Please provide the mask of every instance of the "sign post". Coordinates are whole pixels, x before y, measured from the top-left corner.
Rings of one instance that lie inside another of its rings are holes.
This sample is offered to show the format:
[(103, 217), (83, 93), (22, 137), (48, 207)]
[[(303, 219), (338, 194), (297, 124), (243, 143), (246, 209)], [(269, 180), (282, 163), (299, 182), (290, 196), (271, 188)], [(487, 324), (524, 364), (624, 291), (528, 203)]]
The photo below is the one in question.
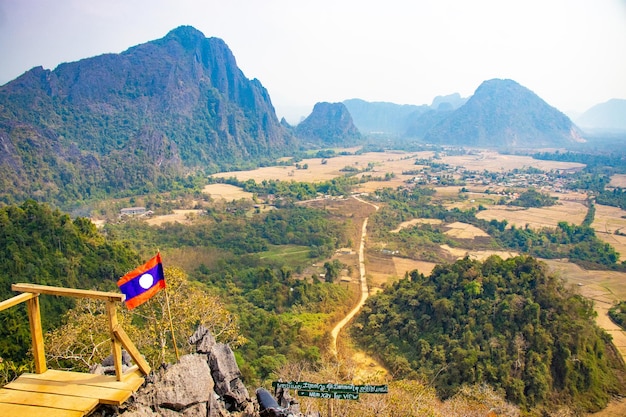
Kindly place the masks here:
[(287, 382), (276, 381), (271, 384), (275, 390), (279, 388), (296, 390), (298, 396), (302, 396), (311, 398), (328, 399), (329, 403), (328, 407), (329, 417), (332, 417), (332, 400), (358, 400), (361, 394), (388, 394), (388, 385), (362, 385), (344, 384), (324, 383), (298, 382), (293, 381)]

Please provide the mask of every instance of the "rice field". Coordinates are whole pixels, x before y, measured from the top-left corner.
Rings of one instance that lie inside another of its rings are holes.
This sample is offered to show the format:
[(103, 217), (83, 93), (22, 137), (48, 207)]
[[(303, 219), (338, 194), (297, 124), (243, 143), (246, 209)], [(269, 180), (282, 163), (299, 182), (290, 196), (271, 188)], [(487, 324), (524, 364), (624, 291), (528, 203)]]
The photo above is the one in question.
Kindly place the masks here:
[(626, 260), (626, 211), (616, 207), (607, 206), (596, 204), (596, 208), (594, 220), (592, 226), (595, 230), (598, 237), (605, 242), (613, 246), (616, 251), (620, 253), (620, 261)]
[(509, 226), (514, 225), (519, 228), (529, 227), (535, 229), (546, 227), (555, 228), (560, 221), (565, 221), (575, 224), (580, 225), (586, 216), (587, 208), (585, 205), (578, 201), (559, 200), (557, 204), (549, 207), (535, 208), (524, 208), (504, 206), (489, 206), (487, 210), (479, 211), (475, 216), (480, 219), (490, 220), (494, 219), (500, 221), (507, 220)]

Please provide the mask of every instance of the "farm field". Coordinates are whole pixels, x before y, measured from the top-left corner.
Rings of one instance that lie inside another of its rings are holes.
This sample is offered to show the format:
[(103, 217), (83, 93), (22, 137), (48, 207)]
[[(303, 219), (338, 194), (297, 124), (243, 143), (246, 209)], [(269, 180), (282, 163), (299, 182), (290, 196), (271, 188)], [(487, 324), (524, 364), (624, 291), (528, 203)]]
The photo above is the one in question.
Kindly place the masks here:
[[(214, 174), (213, 177), (220, 178), (235, 177), (242, 181), (252, 179), (256, 181), (269, 180), (290, 180), (308, 182), (318, 182), (327, 180), (346, 174), (340, 170), (347, 167), (361, 169), (366, 168), (370, 163), (374, 164), (373, 170), (366, 173), (375, 176), (383, 176), (387, 173), (394, 173), (395, 177), (389, 181), (365, 183), (361, 185), (361, 192), (373, 191), (382, 187), (394, 187), (413, 177), (413, 175), (402, 175), (402, 172), (419, 169), (419, 165), (414, 164), (417, 158), (426, 159), (434, 156), (434, 152), (430, 151), (411, 152), (393, 151), (385, 152), (371, 152), (358, 155), (342, 155), (326, 159), (318, 158), (305, 159), (299, 162), (301, 166), (307, 163), (308, 169), (297, 169), (293, 166), (285, 166), (265, 167), (247, 171), (234, 171)], [(584, 164), (565, 162), (536, 160), (528, 156), (510, 155), (503, 155), (490, 151), (481, 151), (477, 154), (457, 156), (442, 156), (441, 162), (454, 166), (464, 167), (469, 170), (483, 171), (487, 170), (500, 172), (509, 170), (533, 167), (548, 171), (559, 169), (578, 169), (584, 167)]]
[(520, 169), (533, 167), (545, 171), (563, 169), (581, 169), (586, 165), (578, 163), (538, 160), (528, 156), (514, 155), (504, 155), (491, 151), (481, 151), (476, 154), (468, 155), (443, 156), (441, 159), (444, 163), (455, 166), (463, 166), (468, 170), (481, 172), (486, 170), (493, 172), (502, 172), (511, 170), (516, 168)]
[(616, 174), (611, 177), (611, 180), (609, 184), (610, 187), (617, 187), (626, 188), (626, 174)]
[(606, 330), (613, 337), (613, 341), (616, 347), (625, 358), (626, 356), (626, 332), (622, 330), (609, 319), (607, 310), (620, 300), (626, 300), (626, 273), (621, 272), (609, 271), (586, 270), (581, 268), (577, 265), (566, 261), (552, 260), (542, 260), (548, 265), (549, 269), (561, 277), (570, 285), (578, 288), (582, 295), (594, 301), (594, 307), (599, 316), (596, 319), (598, 325)]
[(191, 224), (191, 219), (192, 217), (200, 214), (203, 210), (195, 209), (180, 209), (178, 210), (173, 210), (173, 213), (164, 215), (155, 216), (151, 218), (148, 218), (145, 220), (147, 224), (154, 225), (161, 225), (167, 223), (172, 223)]
[(459, 239), (474, 239), (478, 237), (489, 237), (489, 235), (479, 228), (469, 224), (461, 222), (456, 222), (445, 225), (448, 230), (443, 233), (447, 235)]
[[(293, 166), (282, 166), (264, 167), (248, 171), (236, 171), (214, 174), (213, 177), (222, 178), (235, 177), (241, 181), (252, 179), (256, 181), (269, 180), (312, 182), (319, 182), (329, 180), (344, 175), (341, 169), (348, 167), (359, 169), (366, 169), (370, 163), (374, 164), (373, 170), (366, 173), (375, 176), (382, 176), (392, 172), (397, 176), (401, 175), (402, 170), (415, 169), (415, 158), (427, 158), (433, 156), (433, 152), (408, 152), (372, 152), (359, 155), (346, 155), (329, 158), (317, 158), (305, 159), (299, 162), (300, 165), (308, 164), (308, 169), (297, 169)], [(404, 176), (407, 180), (411, 176)], [(398, 179), (400, 183), (405, 179)]]
[(216, 199), (223, 199), (229, 201), (243, 199), (252, 199), (253, 194), (248, 192), (244, 191), (239, 187), (228, 184), (209, 184), (204, 187), (202, 191), (204, 193), (210, 195), (211, 198)]
[(626, 234), (626, 210), (614, 207), (596, 204), (596, 210), (594, 220), (592, 226), (595, 230), (598, 237), (605, 242), (613, 246), (620, 255), (620, 261), (626, 260), (626, 236), (614, 234), (618, 232)]
[(514, 225), (518, 228), (522, 228), (527, 225), (531, 228), (536, 229), (544, 227), (549, 227), (553, 228), (557, 226), (558, 222), (565, 221), (579, 225), (582, 223), (587, 212), (587, 207), (580, 202), (559, 199), (556, 205), (548, 207), (538, 208), (530, 208), (526, 209), (517, 207), (497, 206), (489, 206), (487, 210), (481, 211), (476, 214), (476, 218), (488, 220), (494, 219), (500, 221), (507, 220), (509, 226)]
[(462, 248), (453, 248), (445, 244), (440, 246), (443, 249), (458, 259), (461, 259), (468, 255), (470, 259), (482, 261), (493, 255), (497, 255), (503, 259), (507, 259), (518, 255), (520, 254), (514, 251), (509, 251), (501, 250), (503, 251), (493, 250), (473, 250)]
[(397, 233), (401, 230), (405, 228), (413, 226), (419, 224), (441, 224), (443, 220), (437, 219), (414, 219), (407, 221), (403, 222), (395, 229), (389, 232), (393, 233)]

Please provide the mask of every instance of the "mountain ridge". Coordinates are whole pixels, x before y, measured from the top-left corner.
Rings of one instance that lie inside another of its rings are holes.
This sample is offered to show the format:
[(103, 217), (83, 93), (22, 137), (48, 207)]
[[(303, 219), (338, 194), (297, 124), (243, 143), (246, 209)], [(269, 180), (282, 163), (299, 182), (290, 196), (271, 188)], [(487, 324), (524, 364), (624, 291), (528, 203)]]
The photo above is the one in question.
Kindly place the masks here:
[(426, 142), (441, 144), (487, 147), (538, 147), (565, 146), (583, 142), (582, 133), (567, 116), (548, 104), (530, 90), (510, 79), (491, 79), (483, 82), (465, 104), (430, 129), (423, 137)]
[(0, 88), (0, 142), (7, 154), (0, 160), (3, 178), (0, 182), (1, 198), (6, 202), (33, 196), (54, 200), (63, 194), (62, 199), (81, 199), (104, 193), (149, 191), (172, 182), (175, 178), (200, 170), (215, 171), (229, 165), (276, 157), (293, 148), (296, 139), (278, 120), (268, 92), (257, 79), (248, 80), (238, 67), (234, 56), (224, 41), (217, 38), (207, 38), (191, 26), (180, 26), (161, 39), (134, 46), (119, 54), (106, 54), (60, 65), (52, 71), (36, 67)]

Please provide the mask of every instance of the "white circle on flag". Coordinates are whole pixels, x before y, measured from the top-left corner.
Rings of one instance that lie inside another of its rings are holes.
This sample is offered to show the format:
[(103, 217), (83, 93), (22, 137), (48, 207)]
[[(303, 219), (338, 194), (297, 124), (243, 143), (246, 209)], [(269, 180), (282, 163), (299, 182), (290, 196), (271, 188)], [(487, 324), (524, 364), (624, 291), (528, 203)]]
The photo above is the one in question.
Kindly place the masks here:
[(139, 279), (139, 284), (143, 289), (147, 289), (151, 287), (153, 285), (154, 279), (152, 275), (147, 273), (142, 275)]

